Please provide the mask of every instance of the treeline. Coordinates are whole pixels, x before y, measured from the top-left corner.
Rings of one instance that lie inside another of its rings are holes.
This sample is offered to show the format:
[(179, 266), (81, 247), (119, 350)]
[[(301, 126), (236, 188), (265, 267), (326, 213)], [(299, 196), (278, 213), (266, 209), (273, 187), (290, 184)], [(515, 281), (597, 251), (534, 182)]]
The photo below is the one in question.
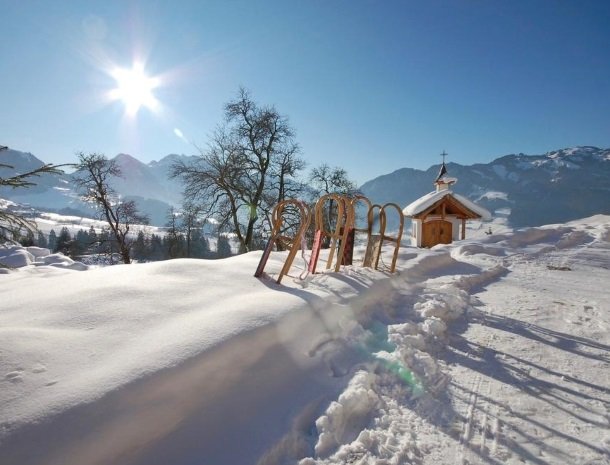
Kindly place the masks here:
[[(223, 258), (233, 255), (229, 239), (224, 235), (217, 235), (212, 248), (209, 239), (199, 230), (195, 229), (190, 231), (190, 238), (178, 231), (173, 230), (163, 235), (139, 231), (135, 239), (131, 243), (131, 257), (140, 262), (165, 260), (175, 258), (201, 258), (210, 259)], [(92, 227), (88, 230), (79, 229), (73, 236), (67, 227), (62, 227), (58, 235), (53, 228), (46, 237), (42, 232), (38, 231), (36, 236), (32, 234), (21, 237), (20, 243), (25, 246), (35, 246), (47, 248), (54, 253), (62, 253), (76, 260), (82, 260), (85, 256), (94, 261), (111, 261), (119, 254), (119, 247), (111, 233), (104, 229), (99, 233)]]

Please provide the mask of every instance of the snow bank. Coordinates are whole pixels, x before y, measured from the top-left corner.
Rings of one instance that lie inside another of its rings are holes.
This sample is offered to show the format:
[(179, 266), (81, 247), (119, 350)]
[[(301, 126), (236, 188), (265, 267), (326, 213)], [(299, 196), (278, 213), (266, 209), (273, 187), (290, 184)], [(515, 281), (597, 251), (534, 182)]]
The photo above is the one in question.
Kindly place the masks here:
[(319, 435), (318, 441), (315, 447), (315, 453), (323, 458), (340, 445), (353, 441), (369, 421), (369, 415), (378, 404), (380, 400), (372, 387), (375, 383), (376, 375), (365, 371), (359, 371), (350, 381), (348, 386), (339, 397), (337, 401), (332, 402), (324, 414), (315, 422)]
[(453, 292), (425, 294), (426, 300), (415, 305), (414, 309), (424, 318), (435, 317), (447, 321), (455, 320), (460, 317), (469, 306), (469, 296), (464, 290), (454, 289)]
[(0, 265), (7, 268), (0, 268), (0, 273), (8, 273), (10, 269), (16, 269), (31, 266), (50, 266), (73, 270), (82, 271), (87, 270), (89, 267), (80, 262), (75, 261), (61, 253), (51, 254), (49, 249), (31, 246), (32, 247), (24, 247), (20, 245), (10, 244), (0, 245)]
[(27, 266), (33, 263), (35, 258), (34, 255), (29, 252), (25, 248), (16, 246), (9, 246), (0, 248), (0, 265), (10, 268), (17, 268)]

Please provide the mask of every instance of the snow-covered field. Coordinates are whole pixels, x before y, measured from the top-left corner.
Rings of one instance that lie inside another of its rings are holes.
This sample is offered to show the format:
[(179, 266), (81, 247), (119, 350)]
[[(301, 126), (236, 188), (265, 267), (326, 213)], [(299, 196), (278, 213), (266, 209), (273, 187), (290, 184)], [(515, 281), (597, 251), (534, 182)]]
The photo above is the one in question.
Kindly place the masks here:
[(353, 266), (340, 273), (321, 273), (300, 281), (300, 260), (279, 286), (272, 279), (281, 267), (284, 254), (273, 253), (264, 279), (252, 278), (261, 252), (216, 261), (182, 260), (87, 269), (37, 250), (0, 249), (0, 260), (25, 265), (0, 274), (0, 461), (1, 465), (189, 464), (288, 464), (311, 465), (342, 464), (610, 464), (610, 216), (596, 216), (566, 224), (504, 232), (426, 250), (403, 247), (396, 275)]

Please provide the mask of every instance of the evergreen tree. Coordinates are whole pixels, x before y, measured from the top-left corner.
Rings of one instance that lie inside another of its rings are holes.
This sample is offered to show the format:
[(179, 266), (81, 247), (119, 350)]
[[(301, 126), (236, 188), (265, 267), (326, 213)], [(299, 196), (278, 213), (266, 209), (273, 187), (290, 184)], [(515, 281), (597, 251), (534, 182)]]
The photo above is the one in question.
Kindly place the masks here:
[(209, 242), (203, 233), (201, 229), (192, 229), (190, 235), (191, 236), (190, 243), (190, 257), (197, 258), (210, 258), (210, 249)]
[(34, 235), (32, 230), (27, 229), (21, 233), (17, 233), (17, 240), (21, 245), (25, 247), (29, 247), (34, 245)]
[(42, 248), (46, 248), (48, 247), (48, 243), (47, 239), (44, 234), (40, 231), (38, 231), (37, 234), (37, 238), (35, 242), (35, 245)]
[(88, 238), (89, 242), (88, 247), (88, 252), (91, 253), (95, 251), (98, 245), (99, 239), (96, 231), (95, 230), (93, 226), (90, 226), (88, 233)]
[(69, 256), (74, 259), (79, 256), (83, 255), (86, 251), (89, 245), (88, 233), (81, 229), (80, 229), (75, 236), (71, 243), (70, 247)]
[(61, 230), (59, 235), (57, 238), (56, 246), (54, 251), (62, 253), (65, 255), (69, 255), (71, 246), (72, 238), (68, 228), (64, 226)]
[(105, 255), (109, 260), (112, 265), (114, 260), (113, 254), (117, 249), (114, 244), (114, 239), (108, 229), (104, 227), (98, 237), (98, 242), (97, 253), (101, 255)]
[(146, 238), (143, 230), (140, 230), (134, 243), (132, 249), (133, 258), (141, 262), (147, 259), (149, 254), (147, 249)]
[(167, 257), (165, 251), (161, 237), (155, 234), (152, 234), (150, 240), (150, 249), (149, 256), (150, 260), (155, 261), (163, 260)]
[(219, 234), (217, 240), (217, 258), (223, 258), (230, 257), (232, 254), (230, 243), (227, 237), (223, 234)]
[(56, 252), (57, 238), (56, 232), (52, 229), (51, 229), (48, 236), (48, 247), (51, 252)]
[(177, 236), (177, 257), (182, 258), (187, 256), (186, 251), (186, 243), (185, 236), (181, 233), (179, 232)]

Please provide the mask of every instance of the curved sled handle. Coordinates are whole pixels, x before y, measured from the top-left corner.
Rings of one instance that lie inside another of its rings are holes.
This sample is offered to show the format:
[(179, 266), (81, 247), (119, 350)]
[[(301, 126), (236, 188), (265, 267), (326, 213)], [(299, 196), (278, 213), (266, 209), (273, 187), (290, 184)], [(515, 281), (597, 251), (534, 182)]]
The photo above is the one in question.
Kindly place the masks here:
[[(394, 273), (395, 269), (402, 236), (404, 227), (404, 216), (401, 209), (397, 204), (393, 203), (386, 203), (381, 209), (384, 219), (384, 224), (387, 217), (386, 213), (386, 209), (391, 208), (395, 209), (399, 216), (399, 227), (398, 234), (394, 237), (385, 235), (385, 223), (384, 226), (384, 230), (381, 235), (381, 241), (387, 241), (394, 242), (395, 244), (392, 261), (390, 268), (390, 272)], [(381, 251), (380, 247), (380, 252), (377, 258), (376, 264), (375, 268), (377, 269), (377, 264)]]
[[(308, 228), (311, 221), (311, 211), (305, 202), (295, 199), (287, 199), (278, 203), (274, 208), (272, 214), (272, 234), (268, 241), (254, 276), (261, 277), (274, 244), (277, 244), (280, 240), (284, 240), (288, 239), (290, 243), (287, 247), (289, 252), (281, 271), (277, 279), (277, 283), (280, 283), (284, 275), (287, 274), (301, 245), (301, 240), (304, 236)], [(291, 206), (297, 210), (300, 219), (299, 226), (295, 237), (281, 236), (284, 219), (284, 215), (286, 212), (286, 208)]]

